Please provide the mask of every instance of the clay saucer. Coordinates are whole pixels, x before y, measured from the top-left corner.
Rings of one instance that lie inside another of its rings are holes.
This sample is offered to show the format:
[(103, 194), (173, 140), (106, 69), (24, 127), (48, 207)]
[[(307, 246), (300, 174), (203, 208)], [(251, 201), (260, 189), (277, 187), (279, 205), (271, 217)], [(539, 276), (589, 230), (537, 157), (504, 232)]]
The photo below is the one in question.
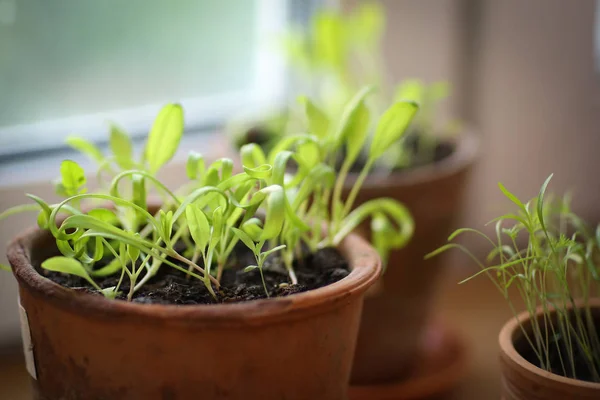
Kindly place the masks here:
[(350, 386), (349, 393), (349, 400), (421, 400), (447, 393), (457, 385), (466, 372), (467, 357), (466, 346), (462, 337), (450, 327), (437, 321), (430, 325), (423, 336), (422, 349), (422, 355), (414, 367), (411, 373), (401, 381), (376, 385)]

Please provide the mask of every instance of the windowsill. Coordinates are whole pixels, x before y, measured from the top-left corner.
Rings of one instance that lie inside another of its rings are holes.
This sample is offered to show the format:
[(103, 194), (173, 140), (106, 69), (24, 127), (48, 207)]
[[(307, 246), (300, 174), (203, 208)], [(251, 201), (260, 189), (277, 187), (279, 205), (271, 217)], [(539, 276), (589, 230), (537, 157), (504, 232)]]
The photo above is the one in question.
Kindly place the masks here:
[[(0, 188), (15, 187), (40, 183), (48, 183), (59, 177), (59, 169), (61, 161), (65, 159), (71, 159), (79, 163), (88, 174), (96, 170), (96, 164), (84, 155), (70, 148), (65, 147), (64, 149), (50, 151), (47, 155), (38, 153), (29, 157), (25, 155), (21, 158), (8, 160), (0, 163)], [(192, 150), (205, 154), (209, 159), (217, 157), (231, 157), (233, 153), (229, 144), (229, 137), (223, 132), (203, 130), (186, 133), (182, 138), (178, 151), (171, 162), (164, 167), (164, 171), (160, 171), (162, 175), (166, 174), (174, 168), (180, 167), (185, 161), (188, 153)], [(134, 150), (137, 155), (141, 153), (145, 138), (141, 140), (134, 140)], [(108, 144), (98, 146), (105, 155), (109, 153)]]

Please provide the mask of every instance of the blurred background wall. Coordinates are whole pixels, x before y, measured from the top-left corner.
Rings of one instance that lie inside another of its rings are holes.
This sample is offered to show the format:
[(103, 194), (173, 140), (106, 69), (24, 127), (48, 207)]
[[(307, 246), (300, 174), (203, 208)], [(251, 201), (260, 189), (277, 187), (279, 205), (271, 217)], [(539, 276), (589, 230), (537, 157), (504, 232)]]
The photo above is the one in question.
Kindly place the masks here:
[(480, 8), (478, 18), (471, 25), (471, 52), (465, 60), (463, 83), (469, 75), (473, 80), (468, 92), (463, 95), (462, 114), (482, 133), (484, 140), (484, 155), (476, 174), (470, 197), (472, 205), (468, 223), (480, 223), (501, 212), (496, 182), (501, 181), (519, 196), (534, 197), (543, 180), (551, 173), (555, 173), (551, 189), (558, 193), (572, 189), (574, 196), (574, 207), (585, 217), (594, 222), (600, 221), (600, 188), (596, 176), (600, 163), (596, 152), (600, 145), (600, 68), (595, 62), (596, 1), (588, 0), (566, 2), (559, 0), (505, 0), (499, 1), (487, 0), (482, 2), (470, 1), (466, 3)]

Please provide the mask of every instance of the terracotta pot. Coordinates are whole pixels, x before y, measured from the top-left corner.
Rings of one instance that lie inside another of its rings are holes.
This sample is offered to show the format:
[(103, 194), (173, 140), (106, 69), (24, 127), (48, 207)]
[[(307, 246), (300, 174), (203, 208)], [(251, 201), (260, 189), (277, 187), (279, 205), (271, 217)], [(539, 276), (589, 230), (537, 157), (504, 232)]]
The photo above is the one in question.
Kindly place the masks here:
[[(502, 374), (502, 400), (595, 400), (600, 399), (600, 383), (596, 383), (568, 378), (543, 370), (534, 365), (521, 356), (515, 347), (519, 347), (520, 341), (525, 341), (524, 336), (517, 320), (514, 318), (505, 324), (499, 335), (501, 370)], [(600, 326), (600, 299), (591, 301), (597, 326)], [(529, 312), (523, 312), (518, 317), (525, 328), (529, 327), (531, 318)]]
[(135, 304), (122, 301), (113, 301), (60, 286), (38, 274), (33, 267), (56, 252), (54, 242), (49, 233), (35, 229), (14, 240), (8, 247), (8, 258), (18, 281), (24, 324), (24, 343), (36, 399), (58, 400), (85, 399), (134, 400), (175, 399), (346, 399), (364, 292), (379, 278), (381, 268), (378, 254), (358, 235), (349, 235), (339, 248), (353, 269), (346, 278), (323, 288), (287, 297), (232, 304), (189, 306)]
[[(370, 291), (366, 296), (351, 380), (353, 384), (367, 385), (393, 382), (405, 376), (418, 357), (419, 345), (429, 314), (429, 307), (438, 277), (442, 271), (444, 257), (438, 257), (425, 261), (424, 255), (445, 243), (449, 234), (454, 230), (463, 208), (468, 177), (478, 153), (478, 139), (474, 134), (466, 133), (456, 138), (454, 152), (448, 157), (437, 163), (415, 169), (411, 171), (383, 176), (374, 174), (367, 179), (358, 197), (357, 204), (377, 197), (390, 197), (398, 200), (408, 207), (415, 221), (414, 237), (406, 247), (391, 253), (386, 271), (376, 290)], [(355, 178), (350, 179), (346, 191), (350, 188)]]

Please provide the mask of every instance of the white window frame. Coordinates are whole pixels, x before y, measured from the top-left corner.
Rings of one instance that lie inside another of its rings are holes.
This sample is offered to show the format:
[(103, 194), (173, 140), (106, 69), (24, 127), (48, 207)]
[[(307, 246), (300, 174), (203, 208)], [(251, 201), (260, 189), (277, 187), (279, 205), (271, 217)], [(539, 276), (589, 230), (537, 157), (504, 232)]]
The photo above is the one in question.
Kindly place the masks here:
[[(179, 101), (186, 111), (186, 131), (196, 131), (217, 126), (240, 110), (250, 111), (272, 107), (284, 101), (287, 91), (287, 77), (283, 60), (274, 53), (272, 39), (286, 28), (292, 0), (259, 0), (256, 17), (258, 33), (258, 54), (255, 65), (257, 73), (253, 87), (245, 90), (221, 93), (212, 95), (181, 99), (165, 99), (165, 103), (169, 101)], [(0, 158), (64, 146), (65, 140), (71, 134), (84, 132), (87, 139), (97, 142), (106, 141), (108, 122), (114, 122), (136, 137), (145, 135), (153, 119), (163, 103), (123, 109), (115, 111), (81, 115), (73, 117), (38, 121), (34, 123), (15, 125), (0, 128)], [(14, 142), (14, 137), (27, 139)]]

